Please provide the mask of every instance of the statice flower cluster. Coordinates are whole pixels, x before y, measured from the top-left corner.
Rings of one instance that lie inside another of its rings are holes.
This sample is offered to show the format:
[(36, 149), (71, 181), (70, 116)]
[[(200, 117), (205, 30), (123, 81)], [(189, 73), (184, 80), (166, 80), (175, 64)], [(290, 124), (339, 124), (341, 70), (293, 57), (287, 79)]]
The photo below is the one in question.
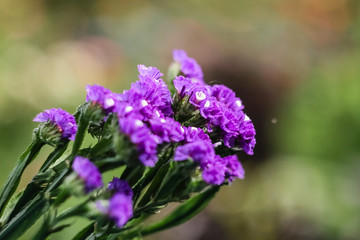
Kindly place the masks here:
[[(232, 90), (223, 85), (211, 86), (205, 83), (203, 73), (198, 63), (183, 50), (174, 50), (173, 55), (174, 61), (171, 65), (167, 79), (157, 68), (138, 65), (138, 80), (131, 85), (130, 89), (117, 93), (98, 85), (88, 85), (86, 99), (73, 115), (59, 108), (46, 110), (35, 117), (34, 121), (42, 123), (34, 130), (33, 141), (21, 157), (0, 192), (0, 239), (16, 239), (42, 216), (46, 215), (44, 223), (33, 239), (46, 239), (51, 234), (69, 226), (64, 220), (75, 217), (86, 217), (91, 223), (76, 235), (75, 239), (131, 239), (163, 230), (184, 222), (193, 216), (195, 212), (200, 212), (221, 187), (229, 184), (238, 178), (243, 180), (245, 173), (239, 159), (241, 150), (252, 156), (256, 141), (254, 126), (250, 118), (245, 114), (243, 103)], [(14, 197), (21, 176), (25, 169), (35, 158), (46, 143), (54, 147), (40, 168), (38, 173), (24, 191)], [(171, 202), (180, 202), (179, 208), (158, 223), (148, 226), (144, 219), (165, 207)], [(80, 203), (58, 214), (59, 206), (69, 198)], [(109, 170), (114, 177), (107, 185), (102, 181), (109, 176), (103, 174)], [(12, 206), (5, 209), (10, 201)], [(69, 139), (75, 142), (69, 145)]]
[(174, 85), (181, 99), (182, 98), (187, 97), (189, 102), (197, 109), (199, 110), (202, 117), (207, 120), (207, 133), (219, 132), (218, 139), (227, 147), (232, 148), (238, 146), (242, 148), (246, 154), (252, 155), (256, 142), (255, 136), (256, 134), (254, 126), (251, 120), (243, 111), (244, 107), (241, 100), (235, 96), (235, 93), (230, 89), (223, 85), (217, 85), (211, 86), (192, 81), (190, 78), (179, 76), (174, 81)]
[(118, 227), (121, 227), (127, 223), (129, 219), (133, 216), (133, 203), (132, 199), (133, 195), (133, 191), (127, 182), (118, 178), (114, 177), (112, 181), (108, 185), (108, 190), (109, 190), (115, 193), (106, 203), (98, 201), (96, 205), (98, 209), (104, 214), (108, 216), (113, 219)]
[(98, 169), (89, 159), (79, 156), (77, 156), (74, 160), (72, 165), (72, 169), (76, 172), (80, 179), (82, 179), (84, 183), (85, 188), (85, 192), (89, 193), (90, 192), (94, 190), (103, 186), (103, 183), (101, 174)]
[(210, 184), (220, 185), (224, 182), (226, 178), (231, 182), (236, 178), (244, 179), (244, 170), (236, 155), (228, 156), (223, 158), (220, 156), (215, 154), (214, 146), (208, 136), (202, 129), (193, 127), (186, 127), (185, 134), (186, 144), (179, 146), (176, 150), (174, 158), (175, 161), (180, 161), (190, 159), (198, 163), (202, 171), (202, 176), (205, 181)]
[(57, 108), (51, 108), (53, 109), (44, 110), (44, 112), (39, 113), (33, 120), (33, 121), (38, 122), (43, 122), (47, 123), (47, 122), (51, 125), (57, 128), (58, 132), (61, 133), (61, 136), (70, 140), (74, 141), (77, 130), (77, 125), (74, 116), (64, 110), (60, 108), (56, 109)]
[[(138, 66), (139, 74), (139, 80), (133, 84), (129, 90), (125, 90), (122, 94), (116, 94), (99, 86), (87, 86), (87, 99), (99, 104), (105, 110), (111, 109), (118, 116), (120, 132), (126, 135), (137, 148), (139, 160), (146, 166), (154, 167), (158, 159), (158, 146), (164, 143), (178, 143), (182, 144), (176, 149), (174, 160), (178, 161), (190, 159), (198, 163), (203, 172), (203, 178), (206, 182), (218, 185), (223, 183), (227, 179), (232, 182), (236, 176), (243, 179), (244, 175), (242, 167), (236, 156), (222, 158), (215, 154), (215, 149), (212, 141), (216, 141), (215, 146), (222, 144), (230, 148), (239, 146), (248, 154), (253, 154), (253, 149), (255, 145), (255, 130), (251, 121), (243, 111), (244, 108), (241, 101), (232, 90), (222, 85), (211, 86), (204, 83), (203, 76), (200, 66), (182, 50), (174, 50), (174, 60), (182, 64), (181, 71), (185, 76), (179, 75), (173, 81), (178, 96), (172, 99), (166, 84), (161, 78), (163, 74), (155, 67)], [(207, 133), (219, 132), (217, 139), (212, 139), (202, 129), (191, 126), (184, 126), (174, 119), (173, 101), (182, 101), (186, 96), (189, 103), (193, 105), (207, 122), (205, 129)]]

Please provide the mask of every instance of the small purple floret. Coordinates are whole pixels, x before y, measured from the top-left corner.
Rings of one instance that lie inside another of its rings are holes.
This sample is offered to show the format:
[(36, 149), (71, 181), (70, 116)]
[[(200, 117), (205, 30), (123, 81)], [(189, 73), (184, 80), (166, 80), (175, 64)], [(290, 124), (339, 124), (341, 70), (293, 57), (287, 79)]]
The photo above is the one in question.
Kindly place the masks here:
[(155, 81), (159, 79), (159, 78), (163, 76), (163, 74), (155, 67), (147, 67), (144, 65), (140, 65), (142, 64), (138, 65), (138, 70), (140, 74), (139, 76), (138, 76), (140, 80), (149, 80), (146, 78), (150, 78), (150, 80), (155, 80)]
[(58, 128), (61, 133), (63, 138), (67, 138), (73, 141), (75, 140), (75, 136), (77, 131), (77, 125), (74, 116), (60, 108), (59, 109), (53, 108), (54, 109), (44, 110), (44, 112), (38, 114), (33, 120), (33, 121), (38, 122), (45, 122), (49, 121), (53, 124), (57, 125)]
[(181, 65), (181, 72), (186, 75), (185, 76), (190, 78), (194, 80), (195, 82), (204, 83), (202, 70), (200, 66), (196, 61), (195, 59), (188, 57), (187, 53), (183, 50), (174, 50), (173, 53), (173, 59)]
[(133, 215), (133, 207), (132, 196), (130, 196), (124, 193), (117, 193), (113, 195), (113, 197), (109, 200), (108, 213), (109, 217), (111, 217), (115, 222), (118, 227), (120, 227), (124, 226)]
[(232, 155), (234, 156), (228, 156), (223, 158), (223, 160), (226, 165), (226, 175), (229, 179), (230, 182), (234, 180), (236, 178), (244, 179), (245, 175), (245, 172), (241, 164), (236, 155)]
[(112, 181), (108, 183), (108, 189), (117, 193), (122, 193), (128, 196), (133, 196), (133, 192), (131, 187), (129, 185), (127, 181), (119, 179), (120, 178), (114, 177)]
[(102, 178), (101, 174), (98, 169), (89, 159), (79, 156), (78, 156), (74, 159), (73, 163), (72, 168), (84, 182), (85, 184), (85, 190), (87, 193), (90, 192), (95, 189), (99, 188), (103, 186)]
[(107, 89), (102, 86), (98, 85), (94, 84), (96, 85), (87, 85), (86, 88), (87, 93), (86, 100), (87, 102), (91, 102), (97, 104), (99, 104), (104, 110), (108, 112), (113, 110), (117, 101), (118, 101), (119, 96), (108, 89)]

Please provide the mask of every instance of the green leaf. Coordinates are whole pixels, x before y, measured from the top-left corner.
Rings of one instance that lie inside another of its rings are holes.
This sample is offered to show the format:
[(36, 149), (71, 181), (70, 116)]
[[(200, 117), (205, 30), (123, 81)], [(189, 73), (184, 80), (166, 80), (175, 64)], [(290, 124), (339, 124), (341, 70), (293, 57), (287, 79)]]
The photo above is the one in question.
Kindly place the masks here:
[(36, 197), (36, 195), (43, 191), (48, 184), (55, 175), (55, 172), (51, 169), (50, 169), (46, 171), (47, 172), (37, 174), (33, 179), (27, 186), (25, 190), (22, 192), (21, 196), (18, 200), (7, 220), (6, 223), (18, 214), (26, 205), (31, 200)]
[(1, 216), (7, 203), (17, 188), (21, 178), (23, 172), (28, 165), (37, 155), (41, 149), (44, 144), (44, 143), (34, 139), (32, 143), (28, 148), (21, 156), (18, 161), (15, 167), (10, 174), (5, 184), (4, 184), (0, 194), (0, 216)]
[(43, 164), (40, 169), (39, 172), (45, 172), (50, 166), (52, 164), (58, 159), (59, 159), (66, 150), (68, 145), (69, 141), (66, 141), (66, 142), (57, 146), (54, 150), (48, 157)]
[(136, 166), (128, 165), (127, 166), (121, 176), (121, 179), (126, 180), (129, 184), (131, 186), (135, 185), (143, 175), (143, 174), (145, 170), (145, 166), (141, 164)]
[(138, 205), (138, 207), (142, 207), (146, 205), (156, 193), (160, 186), (162, 185), (169, 168), (169, 166), (171, 165), (167, 164), (165, 165), (164, 165), (160, 168), (150, 186), (142, 198)]
[(49, 203), (47, 197), (46, 199), (43, 195), (39, 195), (31, 201), (27, 206), (8, 223), (0, 233), (0, 240), (13, 240), (17, 239), (37, 221), (39, 217), (41, 217), (43, 213), (47, 211), (49, 207)]
[(81, 114), (78, 121), (78, 128), (77, 132), (73, 146), (72, 150), (71, 155), (72, 156), (70, 160), (72, 161), (72, 159), (78, 152), (84, 139), (86, 132), (86, 130), (89, 124), (89, 120), (82, 116), (82, 114)]
[[(186, 179), (191, 176), (193, 172), (194, 172), (197, 165), (195, 162), (189, 161), (184, 161), (182, 162), (172, 162), (171, 164), (171, 168), (170, 170), (164, 179), (163, 183), (158, 189), (157, 193), (156, 193), (154, 201), (162, 200), (173, 197), (172, 195), (177, 188), (177, 187), (181, 182), (181, 181)], [(179, 196), (174, 196), (177, 197)]]
[(91, 223), (79, 232), (72, 240), (85, 240), (92, 232), (93, 234), (94, 228), (94, 224), (93, 222)]
[(220, 186), (212, 186), (207, 190), (200, 194), (190, 199), (181, 205), (177, 208), (169, 215), (159, 222), (144, 228), (141, 232), (142, 236), (148, 235), (153, 233), (167, 229), (181, 224), (187, 221), (196, 215), (204, 209), (219, 190)]

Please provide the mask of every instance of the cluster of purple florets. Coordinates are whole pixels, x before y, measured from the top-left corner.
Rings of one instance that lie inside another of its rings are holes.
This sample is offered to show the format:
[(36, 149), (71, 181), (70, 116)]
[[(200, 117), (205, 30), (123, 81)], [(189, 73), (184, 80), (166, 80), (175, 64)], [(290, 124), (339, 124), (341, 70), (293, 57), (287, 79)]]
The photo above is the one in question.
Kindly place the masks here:
[(44, 110), (44, 112), (39, 113), (33, 120), (33, 121), (38, 122), (48, 122), (57, 126), (58, 130), (61, 134), (63, 138), (66, 138), (71, 140), (74, 141), (77, 130), (77, 125), (74, 116), (60, 108), (57, 109), (55, 108), (52, 109)]
[[(173, 56), (176, 63), (179, 67), (179, 75), (172, 80), (177, 93), (172, 97), (165, 82), (160, 78), (164, 75), (155, 67), (138, 66), (139, 80), (131, 85), (130, 89), (125, 91), (121, 94), (115, 93), (99, 85), (86, 86), (87, 95), (86, 99), (90, 107), (94, 106), (99, 107), (106, 119), (107, 115), (111, 113), (117, 116), (120, 132), (134, 145), (140, 162), (145, 166), (154, 167), (158, 160), (158, 155), (159, 146), (169, 142), (172, 147), (176, 147), (173, 160), (178, 161), (190, 160), (197, 163), (202, 172), (202, 177), (204, 181), (210, 184), (220, 185), (226, 181), (230, 182), (237, 178), (244, 178), (244, 170), (236, 155), (223, 156), (217, 155), (218, 147), (241, 148), (245, 153), (252, 155), (256, 143), (254, 126), (251, 120), (244, 112), (244, 107), (241, 101), (232, 90), (223, 85), (210, 86), (204, 82), (201, 67), (193, 58), (188, 57), (184, 50), (175, 50)], [(133, 194), (131, 187), (125, 181), (115, 178), (108, 184), (108, 191), (114, 193), (105, 206), (99, 203), (98, 208), (116, 222), (119, 227), (123, 226), (132, 216), (133, 212), (132, 200)], [(50, 109), (36, 116), (34, 121), (43, 122), (49, 122), (57, 126), (63, 137), (71, 140), (75, 139), (77, 128), (74, 117), (61, 109)], [(87, 193), (103, 186), (101, 174), (97, 168), (88, 158), (76, 157), (73, 162), (72, 168), (83, 182)], [(179, 111), (184, 106), (192, 106), (186, 114), (191, 117), (184, 122), (178, 117)], [(201, 123), (187, 121), (201, 118)]]
[(74, 160), (72, 165), (72, 169), (78, 174), (79, 178), (83, 180), (84, 181), (85, 191), (88, 193), (94, 190), (103, 186), (102, 176), (98, 169), (89, 159), (79, 156), (77, 156)]
[[(100, 201), (96, 204), (98, 209), (104, 214), (108, 215), (112, 219), (114, 220), (118, 227), (122, 227), (133, 215), (133, 203), (132, 199), (133, 195), (133, 191), (127, 182), (118, 178), (114, 177), (112, 181), (108, 185), (108, 191), (114, 192), (112, 196), (106, 203), (104, 207)], [(87, 158), (77, 156), (72, 164), (72, 168), (79, 178), (83, 181), (85, 188), (85, 192), (88, 193), (92, 192), (94, 190), (103, 186), (102, 176), (97, 167)]]
[(129, 219), (133, 216), (133, 203), (132, 199), (133, 195), (133, 191), (127, 182), (118, 178), (114, 177), (112, 181), (108, 185), (108, 190), (114, 192), (113, 196), (109, 200), (105, 207), (101, 202), (97, 202), (97, 206), (100, 211), (107, 215), (114, 220), (118, 227), (121, 227), (127, 223)]
[(256, 142), (255, 136), (256, 132), (253, 124), (249, 117), (243, 112), (244, 108), (240, 99), (236, 97), (234, 92), (230, 89), (223, 85), (217, 85), (211, 86), (193, 81), (189, 78), (180, 76), (174, 79), (174, 85), (180, 97), (181, 98), (188, 97), (191, 104), (200, 111), (201, 116), (207, 120), (207, 131), (210, 133), (214, 131), (220, 130), (221, 134), (221, 138), (225, 146), (231, 148), (239, 145), (247, 154), (252, 155)]
[[(253, 149), (255, 145), (255, 130), (251, 121), (243, 111), (244, 108), (241, 101), (232, 90), (222, 85), (210, 86), (204, 83), (201, 68), (194, 59), (188, 57), (184, 50), (174, 50), (174, 60), (180, 64), (181, 74), (172, 81), (177, 91), (178, 99), (182, 100), (186, 96), (188, 100), (207, 122), (205, 129), (190, 126), (186, 127), (174, 119), (174, 112), (172, 108), (173, 100), (165, 82), (160, 78), (164, 75), (156, 68), (138, 65), (139, 74), (139, 80), (132, 84), (131, 88), (120, 94), (113, 93), (109, 90), (97, 85), (87, 86), (87, 100), (100, 105), (106, 111), (110, 110), (118, 115), (120, 131), (127, 136), (131, 142), (135, 144), (137, 148), (139, 159), (144, 165), (154, 167), (158, 159), (157, 149), (159, 145), (165, 143), (177, 143), (181, 145), (176, 149), (174, 160), (178, 161), (190, 159), (198, 163), (203, 172), (203, 178), (207, 183), (220, 185), (227, 179), (231, 182), (235, 177), (244, 178), (244, 172), (236, 156), (222, 158), (215, 154), (215, 147), (222, 144), (227, 147), (240, 147), (248, 154), (253, 154)], [(220, 132), (220, 142), (213, 143), (207, 133)]]

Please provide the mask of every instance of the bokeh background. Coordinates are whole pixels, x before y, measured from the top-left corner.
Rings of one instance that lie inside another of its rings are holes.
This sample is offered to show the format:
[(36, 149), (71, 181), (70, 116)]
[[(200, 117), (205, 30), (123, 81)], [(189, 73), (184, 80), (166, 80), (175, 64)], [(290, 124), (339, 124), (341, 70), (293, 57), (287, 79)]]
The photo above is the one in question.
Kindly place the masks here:
[[(30, 142), (32, 129), (38, 125), (32, 122), (33, 117), (44, 109), (60, 107), (72, 113), (85, 100), (85, 84), (101, 84), (119, 93), (137, 79), (136, 64), (153, 65), (166, 72), (174, 48), (183, 48), (202, 65), (207, 83), (221, 83), (231, 87), (244, 102), (246, 111), (253, 120), (257, 131), (257, 144), (254, 156), (240, 155), (246, 170), (246, 179), (223, 188), (207, 209), (188, 223), (144, 239), (187, 239), (191, 240), (220, 239), (360, 239), (360, 0), (197, 0), (169, 1), (77, 0), (1, 0), (0, 8), (0, 183), (4, 182), (6, 177), (15, 164), (17, 158)], [(31, 164), (22, 181), (22, 186), (32, 178), (50, 147), (40, 155), (40, 159)], [(68, 239), (85, 223), (81, 219), (71, 228), (60, 234), (55, 234), (53, 239)], [(41, 222), (28, 231), (22, 239), (29, 239)]]

